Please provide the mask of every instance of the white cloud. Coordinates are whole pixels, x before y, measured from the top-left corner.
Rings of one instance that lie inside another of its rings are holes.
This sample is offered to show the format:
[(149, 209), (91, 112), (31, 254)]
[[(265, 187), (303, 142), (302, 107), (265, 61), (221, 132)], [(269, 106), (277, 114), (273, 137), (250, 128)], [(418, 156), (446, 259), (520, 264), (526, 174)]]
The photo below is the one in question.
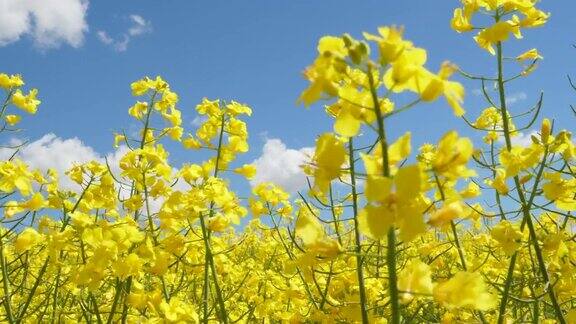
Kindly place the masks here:
[[(512, 145), (523, 147), (527, 147), (531, 145), (533, 143), (532, 140), (532, 136), (540, 137), (538, 132), (539, 131), (533, 130), (528, 133), (520, 132), (516, 133), (516, 135), (511, 137), (511, 141)], [(501, 144), (505, 144), (505, 140), (503, 136), (500, 136), (498, 140)]]
[[(520, 92), (516, 92), (508, 94), (507, 95), (505, 101), (508, 106), (511, 106), (519, 102), (526, 100), (528, 96), (525, 92), (519, 91)], [(475, 96), (479, 96), (483, 95), (483, 92), (481, 88), (474, 88), (476, 89), (472, 89), (472, 94)], [(490, 92), (494, 92), (498, 89), (497, 88), (489, 89), (491, 88), (486, 88), (486, 91), (490, 93)]]
[(66, 43), (74, 47), (78, 47), (82, 45), (84, 38), (84, 33), (88, 31), (88, 25), (86, 21), (86, 15), (88, 7), (88, 0), (0, 0), (0, 47), (17, 41), (23, 36), (28, 35), (33, 38), (35, 45), (43, 49), (58, 47), (61, 43)]
[(145, 20), (142, 16), (133, 14), (129, 16), (133, 23), (133, 26), (128, 30), (128, 34), (131, 36), (136, 36), (144, 34), (152, 31), (151, 23), (150, 22)]
[(309, 156), (313, 155), (314, 148), (308, 147), (297, 149), (288, 149), (284, 143), (278, 139), (267, 139), (264, 145), (262, 155), (252, 162), (256, 167), (257, 173), (254, 179), (250, 181), (252, 186), (262, 182), (272, 182), (281, 186), (289, 192), (294, 193), (299, 190), (305, 189), (307, 185), (306, 177), (301, 168), (301, 166), (307, 161)]
[[(59, 184), (62, 189), (76, 191), (80, 190), (79, 185), (71, 180), (65, 173), (68, 170), (75, 165), (93, 161), (97, 161), (101, 163), (107, 162), (113, 175), (116, 179), (120, 179), (121, 170), (119, 166), (120, 159), (130, 150), (124, 144), (114, 151), (106, 154), (100, 154), (77, 138), (63, 139), (50, 132), (37, 140), (26, 144), (18, 151), (17, 158), (22, 160), (32, 169), (39, 169), (44, 172), (51, 168), (56, 170), (59, 175)], [(12, 156), (15, 150), (7, 147), (13, 147), (22, 144), (21, 140), (12, 138), (4, 148), (0, 148), (0, 161), (6, 160)], [(159, 211), (164, 201), (162, 197), (150, 200), (150, 208), (152, 213)], [(124, 199), (129, 197), (130, 193), (128, 186), (118, 186), (120, 198)], [(188, 186), (185, 182), (180, 181), (172, 188), (182, 191), (187, 190)], [(173, 169), (173, 174), (176, 174), (177, 169)]]
[(113, 43), (115, 41), (104, 31), (98, 31), (97, 34), (97, 36), (101, 42), (107, 45), (109, 45)]
[(196, 116), (191, 122), (191, 125), (195, 127), (198, 127), (204, 123), (207, 119), (207, 117), (202, 115), (198, 115), (200, 116)]
[(474, 88), (476, 89), (472, 89), (472, 94), (476, 96), (478, 96), (482, 95), (483, 91), (482, 93), (482, 89), (478, 88)]
[[(25, 145), (18, 153), (18, 157), (27, 163), (31, 168), (38, 169), (45, 171), (51, 168), (57, 170), (60, 177), (61, 187), (68, 189), (78, 189), (77, 185), (63, 174), (74, 165), (87, 162), (94, 160), (102, 161), (102, 157), (90, 147), (86, 145), (78, 138), (62, 139), (51, 133), (45, 135), (39, 139)], [(0, 151), (0, 157), (3, 161), (12, 154), (13, 150), (4, 149)], [(15, 140), (11, 141), (14, 145)]]
[(142, 16), (133, 14), (129, 16), (129, 18), (132, 24), (127, 31), (123, 33), (117, 37), (111, 37), (106, 31), (100, 30), (97, 33), (97, 37), (102, 43), (111, 47), (118, 52), (122, 52), (126, 51), (131, 40), (135, 37), (141, 36), (148, 33), (152, 32), (152, 26), (150, 21), (145, 20)]
[(519, 102), (527, 99), (527, 94), (524, 92), (518, 92), (507, 95), (507, 96), (505, 100), (506, 104), (510, 106), (511, 106)]
[(521, 146), (522, 147), (526, 147), (530, 146), (533, 142), (532, 141), (532, 136), (534, 136), (538, 137), (538, 132), (534, 130), (528, 133), (519, 132), (516, 136), (511, 137), (511, 141), (513, 145)]

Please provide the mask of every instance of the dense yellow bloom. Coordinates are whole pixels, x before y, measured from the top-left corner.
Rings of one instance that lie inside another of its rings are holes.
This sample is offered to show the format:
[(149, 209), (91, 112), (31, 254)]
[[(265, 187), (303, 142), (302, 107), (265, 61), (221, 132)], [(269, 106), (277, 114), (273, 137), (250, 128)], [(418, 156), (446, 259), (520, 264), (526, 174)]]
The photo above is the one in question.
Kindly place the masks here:
[(30, 172), (25, 164), (20, 160), (16, 159), (14, 160), (0, 162), (0, 191), (6, 193), (10, 193), (17, 189), (22, 195), (27, 196), (32, 192), (32, 185), (34, 178), (32, 172)]
[(370, 202), (360, 213), (358, 217), (361, 231), (365, 234), (374, 239), (381, 239), (385, 237), (389, 228), (394, 225), (398, 226), (402, 237), (407, 240), (411, 240), (421, 233), (425, 232), (425, 226), (422, 213), (426, 207), (425, 201), (422, 197), (421, 191), (423, 187), (421, 171), (418, 165), (411, 165), (400, 168), (393, 178), (384, 177), (370, 172), (371, 170), (367, 168), (369, 176), (366, 182), (365, 190), (366, 198)]
[(346, 151), (344, 147), (344, 142), (331, 134), (327, 133), (320, 136), (317, 141), (315, 153), (313, 158), (314, 176), (315, 181), (314, 185), (317, 190), (324, 193), (327, 192), (329, 183), (333, 180), (339, 177), (342, 173), (342, 165), (344, 164), (346, 157)]
[(473, 152), (473, 146), (471, 140), (467, 138), (462, 138), (458, 136), (457, 132), (452, 131), (445, 134), (439, 142), (434, 156), (431, 162), (433, 171), (440, 175), (444, 176), (450, 179), (455, 179), (463, 177), (468, 177), (476, 175), (475, 171), (468, 169), (466, 165), (472, 156)]
[(306, 248), (308, 248), (314, 254), (324, 257), (333, 257), (340, 252), (342, 248), (338, 242), (326, 235), (323, 227), (315, 217), (312, 211), (308, 210), (308, 207), (304, 206), (300, 206), (295, 226), (296, 235), (301, 238)]
[[(494, 55), (495, 51), (493, 46), (498, 43), (506, 41), (512, 32), (518, 38), (522, 38), (521, 32), (521, 28), (527, 28), (538, 27), (542, 25), (546, 22), (550, 15), (536, 8), (535, 5), (538, 1), (526, 0), (461, 0), (463, 7), (455, 9), (451, 25), (452, 29), (458, 32), (468, 32), (474, 29), (471, 21), (474, 15), (482, 8), (490, 12), (497, 12), (497, 21), (492, 25), (482, 29), (474, 38), (480, 47), (485, 49)], [(499, 20), (503, 16), (508, 16), (512, 19), (506, 20)]]
[(509, 38), (510, 33), (513, 33), (516, 38), (521, 38), (522, 36), (520, 32), (519, 26), (513, 22), (509, 21), (500, 21), (489, 27), (479, 32), (477, 36), (474, 37), (475, 40), (480, 47), (485, 49), (493, 55), (495, 55), (494, 44), (505, 41)]
[(432, 213), (431, 212), (430, 218), (428, 223), (433, 226), (438, 226), (436, 227), (442, 226), (449, 223), (453, 220), (459, 217), (463, 217), (465, 213), (464, 207), (460, 201), (453, 201), (455, 202), (446, 203), (440, 208)]
[(516, 146), (512, 147), (510, 151), (503, 149), (499, 157), (501, 164), (505, 167), (506, 177), (512, 177), (517, 175), (521, 172), (533, 166), (539, 162), (543, 153), (543, 149), (540, 145), (532, 144), (531, 146), (524, 148)]
[(32, 228), (26, 228), (20, 233), (15, 241), (14, 246), (17, 251), (22, 252), (26, 251), (30, 249), (35, 245), (41, 242), (42, 238), (42, 235)]
[(12, 96), (12, 103), (17, 107), (25, 111), (30, 114), (35, 114), (37, 110), (37, 106), (42, 102), (38, 100), (36, 98), (38, 92), (36, 88), (29, 91), (29, 93), (25, 96), (19, 89), (14, 92)]
[(146, 102), (139, 102), (139, 101), (130, 108), (129, 109), (129, 114), (135, 118), (138, 119), (142, 119), (147, 112), (148, 110), (148, 103)]
[(20, 75), (9, 75), (4, 73), (0, 73), (0, 88), (2, 88), (6, 90), (8, 90), (12, 88), (16, 88), (20, 87), (24, 85), (24, 81), (22, 79)]
[[(310, 184), (310, 191), (291, 195), (275, 183), (251, 183), (251, 195), (234, 182), (255, 178), (256, 165), (237, 163), (238, 156), (249, 151), (248, 126), (243, 118), (252, 114), (250, 106), (233, 101), (204, 99), (186, 115), (177, 108), (179, 97), (161, 77), (144, 78), (131, 84), (132, 93), (140, 98), (128, 111), (142, 129), (114, 133), (114, 145), (120, 158), (72, 164), (61, 180), (55, 170), (33, 170), (17, 156), (28, 158), (28, 152), (2, 148), (3, 155), (11, 158), (0, 162), (1, 205), (0, 270), (4, 282), (0, 321), (44, 322), (53, 318), (61, 322), (131, 322), (170, 323), (225, 322), (347, 323), (422, 322), (428, 323), (531, 322), (573, 321), (576, 313), (571, 309), (576, 290), (576, 249), (573, 212), (576, 208), (576, 147), (568, 130), (553, 131), (553, 122), (546, 118), (529, 146), (504, 147), (502, 137), (519, 134), (513, 123), (522, 115), (499, 106), (491, 86), (494, 79), (500, 95), (515, 76), (480, 76), (488, 106), (470, 126), (481, 131), (488, 147), (474, 150), (471, 140), (449, 130), (436, 145), (424, 143), (412, 157), (412, 135), (420, 141), (424, 133), (408, 128), (397, 117), (418, 104), (445, 97), (457, 116), (463, 115), (464, 86), (450, 79), (458, 67), (445, 62), (435, 74), (425, 67), (428, 53), (403, 37), (403, 28), (380, 27), (376, 36), (366, 33), (361, 41), (347, 34), (320, 38), (314, 63), (304, 73), (310, 84), (298, 99), (307, 106), (321, 99), (329, 100), (324, 110), (334, 120), (333, 132), (319, 135), (314, 152), (302, 168), (308, 179), (289, 179)], [(489, 50), (524, 29), (543, 25), (549, 15), (535, 8), (537, 0), (462, 0), (462, 7), (455, 10), (450, 26), (459, 32), (478, 31), (477, 42)], [(33, 113), (37, 107), (36, 89), (24, 94), (20, 76), (0, 74), (0, 87), (6, 90), (5, 126), (18, 124), (20, 117), (11, 113), (12, 105)], [(168, 151), (172, 139), (188, 149), (185, 161), (174, 163)], [(510, 62), (540, 59), (540, 55), (532, 49)], [(494, 22), (473, 21), (477, 13), (492, 15)], [(193, 129), (185, 119), (189, 113), (197, 113)], [(370, 44), (378, 46), (378, 56), (372, 59)], [(479, 167), (470, 169), (471, 158)], [(501, 309), (494, 306), (507, 298)]]
[(420, 95), (423, 101), (432, 101), (437, 99), (441, 95), (445, 96), (446, 100), (452, 108), (455, 115), (459, 117), (464, 115), (465, 111), (462, 106), (465, 91), (463, 86), (459, 83), (454, 81), (449, 81), (448, 79), (458, 67), (448, 62), (444, 62), (441, 67), (440, 71), (435, 75), (426, 71), (422, 71), (419, 80), (417, 81)]
[(412, 43), (403, 39), (403, 29), (395, 26), (389, 27), (379, 27), (378, 29), (379, 37), (368, 33), (364, 33), (364, 37), (368, 40), (377, 42), (380, 56), (380, 62), (383, 64), (388, 64), (395, 61), (403, 54), (406, 49), (410, 49), (412, 47)]
[(558, 173), (547, 173), (543, 176), (548, 182), (544, 183), (543, 187), (544, 196), (551, 201), (554, 201), (555, 205), (560, 209), (570, 211), (576, 210), (576, 178), (565, 179)]
[(414, 297), (418, 297), (422, 295), (431, 295), (433, 290), (433, 285), (431, 277), (432, 275), (432, 271), (428, 265), (419, 260), (413, 260), (400, 272), (398, 280), (398, 289), (403, 292), (402, 297), (405, 302), (411, 301)]
[(320, 99), (323, 93), (335, 96), (337, 93), (338, 82), (341, 80), (345, 67), (343, 60), (347, 55), (347, 51), (344, 42), (341, 38), (330, 36), (322, 37), (317, 45), (318, 55), (313, 65), (306, 70), (304, 76), (312, 83), (300, 96), (299, 101), (308, 106)]
[(508, 221), (501, 221), (490, 231), (491, 235), (500, 245), (507, 255), (511, 255), (519, 248), (521, 244), (522, 234), (518, 228), (517, 228)]
[(487, 178), (486, 183), (495, 189), (499, 194), (504, 195), (508, 194), (509, 190), (509, 189), (506, 183), (507, 173), (506, 175), (506, 170), (501, 168), (499, 168), (495, 170), (495, 175), (494, 179), (488, 179)]
[(495, 298), (487, 290), (486, 284), (479, 273), (462, 272), (458, 272), (450, 279), (444, 282), (438, 283), (434, 288), (433, 294), (435, 299), (447, 308), (467, 308), (481, 310), (489, 310), (495, 306)]

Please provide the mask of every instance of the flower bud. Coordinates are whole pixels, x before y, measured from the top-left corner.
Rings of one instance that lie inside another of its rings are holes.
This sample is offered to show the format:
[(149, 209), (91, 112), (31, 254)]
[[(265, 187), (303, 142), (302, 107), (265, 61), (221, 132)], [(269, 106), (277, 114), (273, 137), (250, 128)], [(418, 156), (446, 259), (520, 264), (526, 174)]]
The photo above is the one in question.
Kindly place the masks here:
[(543, 143), (546, 144), (551, 133), (551, 123), (549, 119), (545, 118), (542, 122), (541, 129), (541, 138)]

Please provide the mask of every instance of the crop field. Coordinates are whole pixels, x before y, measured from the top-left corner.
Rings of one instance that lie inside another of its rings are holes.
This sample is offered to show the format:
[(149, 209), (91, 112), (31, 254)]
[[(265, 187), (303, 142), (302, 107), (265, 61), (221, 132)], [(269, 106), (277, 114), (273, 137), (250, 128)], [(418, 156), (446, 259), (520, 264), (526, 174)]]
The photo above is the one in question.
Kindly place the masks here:
[[(310, 114), (321, 111), (330, 131), (317, 132), (297, 169), (305, 178), (304, 187), (294, 191), (272, 181), (253, 181), (262, 171), (258, 163), (245, 163), (243, 156), (250, 154), (249, 135), (256, 108), (233, 98), (204, 98), (189, 109), (195, 121), (184, 119), (181, 94), (167, 78), (153, 75), (134, 80), (123, 89), (133, 100), (125, 109), (136, 128), (115, 129), (107, 141), (118, 157), (75, 162), (63, 172), (54, 168), (40, 168), (27, 162), (29, 142), (13, 140), (27, 131), (27, 123), (45, 123), (35, 115), (44, 109), (43, 90), (18, 73), (0, 73), (0, 103), (1, 107), (0, 216), (0, 321), (10, 323), (439, 323), (576, 323), (576, 147), (570, 129), (559, 128), (543, 95), (534, 93), (535, 103), (523, 111), (514, 105), (517, 83), (538, 79), (543, 55), (529, 37), (535, 28), (545, 30), (553, 16), (534, 0), (455, 0), (450, 32), (462, 34), (462, 45), (481, 53), (486, 61), (463, 65), (447, 61), (437, 65), (429, 62), (434, 53), (420, 46), (405, 27), (389, 24), (370, 30), (319, 37), (313, 58), (299, 71), (305, 82), (294, 108)], [(437, 126), (442, 135), (422, 143), (413, 138), (435, 109), (449, 111), (451, 118)], [(576, 86), (564, 71), (562, 82), (568, 96), (576, 95)], [(570, 120), (561, 125), (575, 125), (576, 109), (566, 106)], [(186, 159), (171, 159), (172, 150), (186, 151)], [(475, 105), (467, 105), (467, 96), (474, 96)], [(130, 38), (145, 33), (130, 31)], [(138, 26), (146, 23), (132, 18)]]

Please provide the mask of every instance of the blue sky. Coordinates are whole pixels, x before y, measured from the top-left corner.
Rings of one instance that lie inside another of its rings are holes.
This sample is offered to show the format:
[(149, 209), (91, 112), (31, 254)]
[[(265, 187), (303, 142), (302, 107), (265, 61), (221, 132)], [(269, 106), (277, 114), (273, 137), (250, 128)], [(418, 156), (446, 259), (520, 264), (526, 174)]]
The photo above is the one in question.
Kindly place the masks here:
[[(279, 138), (288, 148), (297, 149), (313, 146), (315, 135), (331, 130), (332, 124), (319, 104), (307, 109), (295, 103), (307, 83), (300, 73), (315, 58), (317, 39), (323, 35), (349, 33), (360, 38), (362, 31), (375, 32), (378, 25), (405, 25), (407, 38), (429, 51), (429, 69), (436, 70), (442, 61), (448, 60), (473, 73), (494, 73), (495, 58), (476, 46), (471, 34), (458, 34), (450, 29), (449, 24), (453, 9), (460, 4), (455, 0), (373, 1), (306, 1), (302, 0), (284, 1), (200, 1), (102, 0), (89, 2), (83, 18), (86, 27), (80, 34), (82, 43), (66, 41), (43, 44), (33, 25), (16, 40), (4, 43), (0, 50), (0, 71), (11, 73), (21, 73), (29, 86), (37, 87), (42, 104), (37, 115), (25, 120), (23, 137), (34, 141), (51, 132), (61, 139), (77, 138), (97, 152), (104, 153), (112, 151), (112, 132), (127, 129), (132, 122), (126, 111), (136, 101), (130, 94), (129, 83), (144, 76), (162, 75), (180, 96), (180, 106), (188, 129), (196, 115), (193, 107), (204, 97), (239, 101), (250, 105), (255, 113), (248, 121), (251, 138), (251, 153), (242, 159), (248, 162), (260, 156), (266, 139)], [(523, 111), (535, 102), (541, 89), (545, 92), (544, 115), (557, 119), (558, 127), (569, 127), (575, 123), (568, 106), (576, 101), (576, 93), (571, 92), (566, 77), (567, 72), (576, 76), (576, 50), (570, 46), (576, 42), (576, 20), (572, 19), (576, 3), (569, 1), (543, 1), (540, 7), (553, 14), (544, 28), (525, 31), (525, 40), (506, 43), (506, 54), (513, 57), (535, 46), (545, 58), (530, 77), (516, 82), (509, 94), (517, 100), (510, 106), (512, 111)], [(466, 132), (463, 121), (453, 116), (444, 100), (431, 104), (426, 104), (389, 121), (390, 134), (394, 138), (410, 128), (415, 142), (435, 141), (450, 127)], [(474, 92), (480, 85), (462, 80), (467, 86), (466, 110), (471, 119), (487, 106)], [(117, 45), (132, 28), (140, 26), (132, 19), (136, 14), (143, 20), (143, 29), (133, 34), (121, 52)], [(191, 153), (176, 149), (172, 156), (176, 162), (186, 161)], [(103, 42), (98, 32), (105, 32), (110, 44)], [(80, 0), (61, 0), (61, 3), (88, 3)], [(0, 14), (0, 26), (6, 25), (5, 15)], [(49, 0), (46, 5), (57, 5), (57, 0)], [(15, 0), (0, 0), (8, 4)]]

